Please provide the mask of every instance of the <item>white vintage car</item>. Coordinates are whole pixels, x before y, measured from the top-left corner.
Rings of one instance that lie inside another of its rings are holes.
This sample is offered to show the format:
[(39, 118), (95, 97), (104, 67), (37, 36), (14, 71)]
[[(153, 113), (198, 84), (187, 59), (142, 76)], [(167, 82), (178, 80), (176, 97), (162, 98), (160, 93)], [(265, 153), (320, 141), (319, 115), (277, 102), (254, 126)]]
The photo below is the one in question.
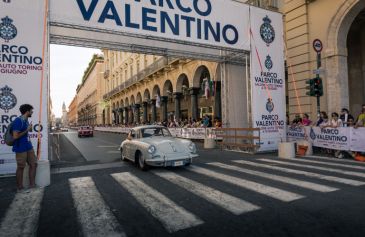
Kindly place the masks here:
[(121, 159), (124, 160), (128, 159), (134, 162), (143, 170), (147, 170), (148, 166), (158, 166), (162, 167), (171, 166), (187, 166), (191, 164), (193, 158), (198, 156), (196, 146), (191, 140), (176, 138), (172, 137), (169, 131), (166, 127), (160, 126), (150, 125), (148, 126), (141, 126), (132, 128), (128, 134), (128, 138), (121, 143), (120, 147), (121, 155)]

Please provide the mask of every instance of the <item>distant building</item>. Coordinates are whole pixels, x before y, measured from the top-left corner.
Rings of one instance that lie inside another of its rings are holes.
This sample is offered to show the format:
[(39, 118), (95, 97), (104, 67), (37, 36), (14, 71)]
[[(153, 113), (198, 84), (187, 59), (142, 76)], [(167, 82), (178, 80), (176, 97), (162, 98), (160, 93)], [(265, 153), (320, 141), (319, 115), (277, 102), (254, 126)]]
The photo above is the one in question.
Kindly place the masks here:
[(69, 108), (68, 115), (68, 123), (70, 127), (74, 127), (77, 126), (78, 117), (77, 110), (77, 95), (75, 95), (68, 108)]
[(103, 106), (102, 91), (104, 91), (103, 77), (103, 73), (104, 59), (102, 55), (94, 55), (90, 62), (88, 67), (85, 71), (81, 84), (77, 88), (77, 121), (78, 125), (94, 125), (103, 124)]
[(61, 122), (62, 126), (68, 126), (68, 119), (66, 107), (65, 102), (63, 102), (62, 109), (62, 113)]

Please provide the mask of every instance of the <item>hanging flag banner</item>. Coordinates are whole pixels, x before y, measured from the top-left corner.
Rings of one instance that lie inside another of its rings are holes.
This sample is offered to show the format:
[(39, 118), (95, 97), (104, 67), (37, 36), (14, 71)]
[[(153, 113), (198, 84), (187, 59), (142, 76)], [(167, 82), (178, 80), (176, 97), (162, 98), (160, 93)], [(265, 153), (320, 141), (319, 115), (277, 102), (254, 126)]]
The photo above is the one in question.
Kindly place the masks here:
[(259, 151), (264, 151), (277, 150), (280, 142), (286, 140), (286, 122), (285, 81), (284, 54), (283, 33), (283, 19), (281, 14), (254, 7), (250, 7), (250, 25), (251, 47), (251, 62), (250, 66), (251, 88), (252, 123), (254, 128), (260, 128), (261, 134), (261, 142)]
[(48, 84), (46, 74), (47, 59), (46, 58), (47, 39), (45, 17), (47, 4), (46, 0), (41, 0), (37, 1), (31, 0), (13, 1), (0, 1), (0, 111), (0, 174), (8, 174), (15, 173), (16, 168), (15, 155), (12, 151), (12, 147), (6, 145), (4, 141), (4, 133), (11, 122), (20, 115), (19, 107), (23, 104), (31, 104), (34, 108), (34, 112), (32, 116), (29, 120), (33, 125), (33, 132), (28, 133), (36, 153), (40, 154), (39, 159), (48, 159), (48, 136), (47, 132)]

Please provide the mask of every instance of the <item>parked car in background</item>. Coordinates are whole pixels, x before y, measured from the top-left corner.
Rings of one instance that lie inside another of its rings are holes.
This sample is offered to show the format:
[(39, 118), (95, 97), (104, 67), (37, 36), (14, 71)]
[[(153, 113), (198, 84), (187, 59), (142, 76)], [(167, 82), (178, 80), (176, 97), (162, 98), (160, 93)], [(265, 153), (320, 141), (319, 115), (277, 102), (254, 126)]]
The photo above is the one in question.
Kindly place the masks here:
[(162, 167), (173, 166), (187, 166), (191, 164), (194, 158), (198, 156), (196, 146), (193, 142), (187, 139), (183, 139), (172, 137), (169, 131), (166, 127), (162, 126), (148, 125), (150, 126), (141, 126), (132, 128), (128, 135), (128, 138), (121, 143), (120, 148), (122, 161), (127, 159), (132, 161), (138, 165), (140, 169), (147, 170), (149, 166), (158, 166)]
[(86, 136), (93, 137), (93, 128), (90, 126), (80, 126), (78, 129), (78, 137), (82, 137)]
[(68, 128), (64, 127), (62, 127), (61, 130), (63, 132), (68, 132)]

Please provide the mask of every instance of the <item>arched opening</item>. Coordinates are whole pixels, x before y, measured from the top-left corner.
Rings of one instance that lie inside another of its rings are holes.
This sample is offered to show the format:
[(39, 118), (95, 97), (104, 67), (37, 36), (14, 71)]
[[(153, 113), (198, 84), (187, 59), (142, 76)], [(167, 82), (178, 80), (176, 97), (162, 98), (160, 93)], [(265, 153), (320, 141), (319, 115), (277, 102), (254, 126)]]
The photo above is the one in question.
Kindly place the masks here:
[(173, 97), (173, 92), (174, 94), (172, 82), (170, 80), (166, 80), (163, 87), (162, 107), (162, 113), (163, 117), (163, 121), (165, 116), (166, 117), (165, 119), (172, 121), (174, 120), (174, 115), (175, 111)]
[(326, 59), (325, 58), (326, 68), (326, 81), (325, 88), (327, 107), (327, 111), (339, 111), (343, 108), (350, 108), (352, 111), (357, 109), (350, 105), (350, 98), (353, 94), (349, 85), (349, 75), (352, 74), (348, 66), (349, 65), (348, 61), (349, 59), (348, 54), (349, 50), (347, 41), (352, 39), (351, 35), (349, 38), (350, 29), (356, 18), (365, 8), (365, 2), (358, 0), (349, 0), (339, 8), (336, 15), (331, 19), (331, 23), (328, 30), (327, 44), (328, 46), (325, 51)]
[(214, 88), (213, 87), (213, 83), (211, 75), (207, 67), (203, 65), (199, 67), (198, 67), (194, 75), (193, 83), (194, 91), (193, 93), (195, 93), (197, 97), (197, 99), (196, 106), (193, 100), (192, 103), (192, 116), (194, 119), (194, 113), (195, 108), (193, 107), (197, 106), (197, 115), (195, 115), (198, 120), (202, 118), (207, 115), (211, 118), (213, 117), (213, 112), (214, 98), (212, 93)]
[(349, 102), (350, 111), (356, 116), (361, 112), (361, 107), (365, 102), (365, 26), (365, 9), (363, 9), (356, 17), (351, 26), (347, 37), (348, 63)]
[(191, 100), (189, 94), (189, 89), (190, 85), (189, 84), (189, 80), (186, 74), (182, 74), (178, 77), (176, 87), (176, 93), (181, 93), (180, 104), (180, 119), (186, 123), (189, 118), (189, 114), (191, 114), (191, 109), (190, 104), (191, 106)]
[[(161, 118), (160, 109), (159, 109), (161, 106), (161, 96), (160, 89), (158, 85), (156, 85), (153, 87), (152, 94), (152, 103), (156, 104), (154, 105), (151, 107), (151, 111), (152, 115), (154, 113), (156, 114), (155, 119), (153, 119), (153, 115), (151, 121), (157, 122), (161, 122)], [(155, 106), (155, 108), (154, 108), (153, 106)], [(155, 112), (153, 110), (155, 109)]]

